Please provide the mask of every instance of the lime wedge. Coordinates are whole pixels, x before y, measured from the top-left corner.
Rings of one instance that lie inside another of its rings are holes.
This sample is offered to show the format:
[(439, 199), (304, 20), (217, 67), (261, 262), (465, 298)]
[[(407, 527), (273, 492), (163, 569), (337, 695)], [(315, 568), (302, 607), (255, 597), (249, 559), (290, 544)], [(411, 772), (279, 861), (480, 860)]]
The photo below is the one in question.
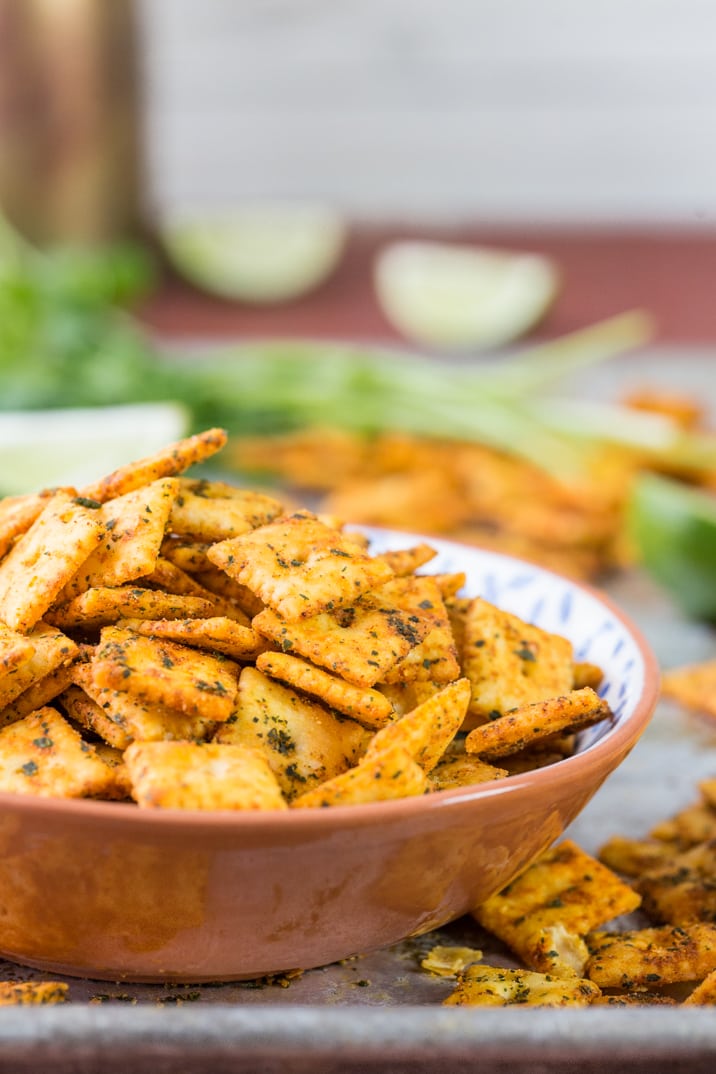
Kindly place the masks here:
[(629, 532), (638, 550), (642, 563), (652, 576), (666, 588), (687, 614), (695, 618), (716, 621), (716, 497), (673, 480), (651, 474), (640, 477), (634, 488), (629, 505), (627, 519)]
[(5, 495), (36, 491), (42, 488), (65, 484), (79, 486), (94, 481), (121, 465), (150, 454), (186, 434), (189, 421), (187, 411), (179, 404), (165, 403), (92, 408), (80, 408), (0, 413), (0, 494)]
[(388, 245), (377, 255), (374, 280), (379, 302), (388, 320), (406, 337), (423, 345), (454, 350), (468, 350), (495, 347), (520, 337), (542, 317), (555, 296), (558, 285), (558, 272), (551, 260), (539, 255), (421, 241), (403, 241)]
[(162, 227), (162, 240), (173, 265), (188, 280), (207, 292), (223, 297), (261, 304), (277, 303), (298, 297), (314, 289), (333, 271), (342, 253), (346, 231), (345, 224), (338, 214), (329, 208), (317, 205), (278, 203), (249, 205), (221, 212), (179, 216)]

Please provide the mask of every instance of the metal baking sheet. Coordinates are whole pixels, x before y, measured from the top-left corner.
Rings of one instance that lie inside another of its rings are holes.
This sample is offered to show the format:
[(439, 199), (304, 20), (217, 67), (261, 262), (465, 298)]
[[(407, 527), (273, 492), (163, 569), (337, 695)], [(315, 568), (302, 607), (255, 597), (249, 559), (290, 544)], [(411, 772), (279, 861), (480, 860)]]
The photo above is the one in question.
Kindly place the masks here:
[[(481, 947), (488, 962), (514, 966), (507, 952), (467, 917), (429, 935), (288, 979), (215, 985), (118, 985), (69, 978), (69, 1003), (55, 1008), (10, 1008), (0, 1011), (0, 1072), (48, 1071), (57, 1074), (128, 1071), (138, 1074), (221, 1072), (337, 1074), (423, 1072), (549, 1072), (683, 1071), (700, 1074), (716, 1069), (716, 1017), (712, 1009), (652, 1008), (598, 1008), (582, 1010), (462, 1009), (440, 1007), (453, 986), (452, 981), (431, 976), (419, 968), (422, 955), (437, 942)], [(695, 800), (697, 780), (716, 775), (716, 724), (662, 701), (646, 734), (569, 830), (569, 835), (591, 852), (614, 833), (641, 837), (657, 821)], [(642, 628), (664, 668), (715, 656), (716, 631), (684, 619), (652, 582), (635, 570), (610, 584), (609, 592)], [(707, 356), (656, 356), (621, 366), (618, 379), (677, 384), (714, 400), (714, 367)], [(0, 961), (1, 980), (61, 979)], [(615, 382), (600, 383), (601, 369), (593, 381), (597, 392)]]

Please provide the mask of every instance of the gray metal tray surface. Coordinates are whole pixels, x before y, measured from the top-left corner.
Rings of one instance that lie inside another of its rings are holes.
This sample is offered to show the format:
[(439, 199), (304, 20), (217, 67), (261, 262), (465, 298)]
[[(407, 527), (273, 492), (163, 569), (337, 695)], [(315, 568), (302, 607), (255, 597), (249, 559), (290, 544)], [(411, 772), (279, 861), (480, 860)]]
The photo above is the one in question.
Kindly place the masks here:
[[(423, 954), (437, 943), (479, 947), (495, 965), (515, 965), (506, 950), (467, 917), (425, 936), (288, 979), (211, 985), (137, 985), (68, 979), (70, 1002), (57, 1007), (0, 1009), (0, 1072), (48, 1071), (54, 1074), (195, 1072), (265, 1074), (368, 1074), (495, 1072), (634, 1072), (707, 1074), (716, 1069), (716, 1015), (713, 1010), (675, 1007), (557, 1009), (442, 1008), (441, 1002), (455, 987), (452, 979), (432, 976), (419, 967)], [(716, 723), (662, 700), (645, 735), (619, 769), (608, 779), (567, 833), (585, 849), (593, 852), (614, 833), (642, 837), (655, 822), (694, 801), (697, 780), (716, 776)], [(664, 669), (716, 656), (716, 630), (684, 619), (662, 592), (639, 571), (622, 574), (607, 589), (641, 627)], [(715, 370), (707, 355), (683, 356), (677, 361), (657, 354), (652, 361), (638, 360), (642, 381), (676, 383), (714, 399)], [(0, 980), (64, 979), (0, 960)], [(635, 367), (626, 362), (615, 383)]]

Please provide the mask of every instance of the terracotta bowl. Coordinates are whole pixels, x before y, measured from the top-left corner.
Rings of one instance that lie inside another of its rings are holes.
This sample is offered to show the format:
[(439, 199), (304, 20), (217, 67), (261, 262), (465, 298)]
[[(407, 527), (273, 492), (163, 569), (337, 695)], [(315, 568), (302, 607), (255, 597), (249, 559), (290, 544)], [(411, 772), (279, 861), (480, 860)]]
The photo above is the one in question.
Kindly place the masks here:
[[(468, 572), (467, 594), (478, 594), (573, 641), (577, 657), (600, 664), (606, 672), (604, 690), (616, 718), (581, 735), (576, 754), (552, 766), (465, 789), (364, 806), (259, 814), (141, 811), (132, 805), (0, 795), (0, 951), (5, 957), (50, 971), (112, 980), (201, 982), (247, 978), (298, 967), (313, 967), (425, 932), (457, 917), (501, 887), (560, 835), (641, 736), (655, 704), (659, 679), (655, 661), (637, 630), (605, 597), (561, 577), (512, 558), (451, 543), (430, 540), (440, 551), (429, 570)], [(374, 549), (415, 544), (415, 536), (376, 532)]]

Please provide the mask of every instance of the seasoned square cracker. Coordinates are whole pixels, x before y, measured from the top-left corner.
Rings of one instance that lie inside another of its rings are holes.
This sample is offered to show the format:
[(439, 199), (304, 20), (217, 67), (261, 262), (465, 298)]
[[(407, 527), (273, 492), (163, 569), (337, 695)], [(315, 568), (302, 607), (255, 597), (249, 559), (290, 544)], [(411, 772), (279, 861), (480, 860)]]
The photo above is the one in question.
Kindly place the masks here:
[(223, 654), (237, 661), (246, 662), (255, 658), (267, 648), (267, 642), (250, 627), (244, 626), (233, 619), (221, 616), (211, 616), (204, 618), (186, 618), (150, 620), (134, 619), (127, 619), (124, 625), (140, 634), (175, 641), (191, 647)]
[(83, 506), (81, 501), (65, 492), (58, 492), (48, 499), (41, 513), (0, 564), (0, 620), (21, 633), (27, 633), (45, 614), (69, 580), (102, 539), (104, 532), (99, 510)]
[(691, 709), (716, 717), (716, 660), (710, 660), (699, 664), (694, 664), (665, 671), (662, 676), (661, 683), (662, 694)]
[(608, 869), (568, 839), (546, 851), (513, 882), (472, 911), (477, 921), (503, 941), (531, 968), (563, 977), (582, 976), (589, 955), (583, 937), (597, 926), (635, 909), (640, 904), (640, 896)]
[(158, 557), (170, 511), (178, 490), (178, 478), (164, 478), (105, 503), (99, 510), (99, 516), (105, 530), (105, 536), (64, 588), (57, 601), (65, 603), (91, 587), (113, 587), (123, 585), (151, 572)]
[(211, 615), (214, 610), (213, 604), (205, 598), (167, 593), (134, 585), (127, 585), (114, 588), (97, 586), (87, 590), (67, 603), (56, 607), (47, 613), (47, 621), (67, 629), (91, 630), (128, 618), (157, 619), (195, 618)]
[(384, 679), (385, 683), (421, 680), (444, 684), (451, 682), (460, 677), (461, 672), (456, 648), (447, 610), (443, 601), (436, 576), (430, 575), (431, 583), (435, 585), (435, 591), (430, 599), (433, 605), (431, 612), (434, 616), (433, 626), (426, 636), (392, 667), (387, 671)]
[(684, 925), (694, 922), (716, 922), (716, 837), (708, 842), (696, 845), (641, 874), (634, 884), (642, 896), (644, 910), (653, 922)]
[(214, 543), (249, 532), (272, 521), (284, 512), (283, 506), (279, 501), (253, 490), (239, 489), (224, 482), (182, 478), (180, 482), (179, 494), (172, 508), (170, 526), (172, 533), (204, 542)]
[(60, 695), (73, 681), (74, 667), (71, 660), (31, 684), (8, 705), (0, 711), (0, 727), (5, 726), (48, 704)]
[(299, 658), (286, 653), (274, 652), (265, 652), (257, 657), (256, 666), (259, 671), (323, 702), (332, 709), (355, 720), (363, 726), (370, 728), (380, 728), (391, 722), (396, 715), (389, 700), (382, 693), (369, 688), (357, 687)]
[(602, 994), (593, 1001), (594, 1006), (651, 1006), (655, 1005), (666, 1006), (678, 1006), (677, 1000), (669, 996), (644, 990), (636, 990), (638, 991), (607, 994)]
[(184, 571), (191, 574), (201, 570), (213, 569), (213, 565), (209, 559), (207, 554), (213, 543), (191, 540), (187, 538), (181, 538), (169, 533), (165, 538), (161, 547), (161, 555), (175, 565)]
[(71, 662), (79, 652), (77, 644), (58, 629), (43, 622), (34, 627), (27, 638), (34, 648), (32, 656), (11, 673), (0, 676), (0, 712), (7, 709), (20, 695), (60, 667)]
[[(159, 556), (151, 573), (138, 580), (143, 585), (170, 593), (201, 597), (212, 604), (214, 615), (229, 618), (246, 627), (250, 627), (250, 617), (233, 598), (224, 596), (212, 591), (201, 583), (198, 575), (194, 576), (184, 571), (168, 560)], [(227, 576), (217, 570), (216, 574), (221, 574), (227, 583), (231, 581)], [(261, 610), (262, 604), (255, 610)]]
[(470, 710), (473, 715), (489, 719), (525, 705), (569, 693), (573, 683), (573, 652), (571, 643), (561, 636), (549, 633), (479, 598), (474, 598), (464, 620), (464, 637), (461, 658), (463, 673), (471, 680), (473, 689)]
[(598, 932), (588, 938), (590, 954), (586, 969), (587, 976), (602, 988), (622, 988), (628, 990), (657, 984), (661, 986), (681, 981), (700, 981), (716, 969), (716, 924), (697, 923), (682, 927), (667, 926), (616, 933)]
[(186, 713), (152, 702), (142, 701), (125, 692), (99, 686), (94, 681), (92, 664), (74, 667), (74, 683), (81, 689), (79, 694), (73, 689), (62, 695), (61, 702), (71, 717), (79, 724), (95, 732), (108, 744), (119, 749), (124, 749), (133, 741), (183, 740), (194, 741), (205, 741), (211, 736), (216, 726), (216, 721), (200, 715)]
[(203, 462), (217, 452), (225, 445), (227, 437), (225, 430), (214, 428), (170, 444), (153, 455), (128, 464), (119, 468), (97, 482), (82, 489), (82, 497), (104, 503), (162, 478), (177, 476), (193, 465)]
[(712, 809), (716, 809), (716, 778), (701, 781), (698, 785), (705, 803)]
[(600, 990), (592, 981), (576, 978), (566, 979), (527, 970), (499, 968), (479, 963), (468, 966), (460, 975), (456, 989), (443, 1003), (447, 1006), (490, 1006), (577, 1007), (589, 1006), (601, 995)]
[(500, 758), (500, 763), (507, 771), (509, 776), (531, 771), (554, 764), (564, 759), (564, 754), (560, 751), (536, 748), (532, 748), (508, 755)]
[(455, 757), (447, 756), (436, 765), (431, 774), (432, 788), (437, 791), (455, 789), (501, 778), (509, 774), (507, 770), (484, 763), (474, 756), (464, 755)]
[(694, 1006), (711, 1006), (716, 1005), (716, 970), (707, 975), (704, 979), (689, 995), (684, 1001), (683, 1005)]
[(548, 739), (558, 732), (573, 732), (592, 725), (610, 716), (611, 710), (607, 702), (599, 697), (590, 687), (574, 691), (563, 697), (558, 697), (522, 706), (470, 731), (466, 740), (466, 752), (489, 758), (503, 757), (523, 750)]
[[(246, 586), (240, 584), (231, 578), (223, 571), (211, 565), (211, 569), (203, 570), (196, 573), (195, 578), (213, 597), (217, 604), (217, 608), (233, 606), (250, 619), (261, 612), (265, 606), (264, 602)], [(222, 614), (237, 614), (226, 611)]]
[(674, 844), (680, 849), (685, 849), (708, 840), (716, 839), (716, 809), (707, 802), (698, 802), (682, 810), (672, 817), (661, 821), (651, 829), (649, 834), (653, 838), (670, 844)]
[(140, 808), (163, 808), (205, 810), (282, 810), (287, 808), (276, 779), (263, 755), (258, 751), (241, 746), (211, 743), (165, 742), (137, 742), (128, 747), (124, 755), (135, 798)]
[(353, 542), (338, 531), (326, 525), (309, 512), (298, 512), (246, 534), (218, 544), (209, 550), (208, 557), (232, 578), (255, 592), (265, 604), (281, 617), (288, 621), (307, 618), (352, 604), (360, 597), (393, 576), (387, 564), (360, 551)]
[(72, 798), (101, 796), (114, 781), (107, 765), (97, 756), (93, 747), (84, 741), (65, 719), (53, 707), (43, 707), (0, 731), (0, 791), (47, 797), (59, 797)]
[(291, 804), (293, 808), (323, 808), (332, 806), (351, 805), (409, 797), (423, 794), (430, 788), (424, 771), (401, 745), (393, 745), (369, 759), (365, 758), (347, 771), (295, 798)]
[(238, 666), (226, 657), (199, 652), (178, 643), (142, 636), (124, 627), (104, 627), (96, 655), (92, 662), (94, 684), (129, 693), (137, 700), (179, 710), (191, 716), (202, 716), (210, 720), (222, 721), (228, 719), (234, 708), (237, 692)]
[(177, 594), (207, 597), (208, 591), (197, 581), (193, 575), (177, 566), (172, 561), (159, 554), (150, 572), (141, 576), (141, 583), (150, 587)]
[(103, 742), (94, 744), (96, 754), (109, 768), (114, 781), (104, 794), (103, 797), (110, 800), (125, 801), (131, 799), (132, 784), (124, 760), (123, 751)]
[(63, 982), (41, 982), (31, 981), (25, 982), (3, 981), (0, 985), (0, 1006), (33, 1005), (52, 1005), (65, 1002), (69, 986)]
[(386, 684), (420, 680), (441, 684), (453, 682), (462, 674), (451, 629), (446, 617), (445, 623), (432, 629), (424, 639), (414, 647), (391, 668), (387, 671), (384, 680)]
[(575, 662), (573, 666), (573, 689), (580, 689), (588, 685), (597, 692), (604, 679), (604, 673), (601, 667), (595, 664), (587, 662)]
[(399, 529), (409, 523), (410, 529), (419, 533), (438, 534), (451, 532), (470, 516), (471, 511), (461, 487), (444, 468), (430, 465), (426, 468), (404, 473), (390, 473), (352, 482), (332, 491), (323, 503), (324, 509), (340, 517), (352, 519), (363, 523)]
[(393, 579), (365, 596), (352, 607), (323, 613), (308, 619), (288, 623), (268, 608), (254, 618), (253, 627), (276, 643), (282, 650), (298, 654), (358, 686), (370, 687), (383, 680), (390, 669), (416, 645), (420, 643), (439, 621), (442, 603), (433, 580), (423, 575)]
[(619, 836), (613, 836), (601, 848), (598, 855), (600, 861), (608, 867), (625, 876), (637, 877), (671, 860), (675, 853), (674, 846), (657, 840), (641, 840)]
[(31, 658), (34, 652), (34, 647), (31, 641), (21, 634), (0, 622), (0, 678), (11, 673)]
[(366, 760), (378, 755), (394, 745), (399, 745), (407, 751), (426, 772), (430, 772), (442, 757), (463, 721), (470, 696), (470, 685), (468, 679), (461, 679), (449, 685), (412, 711), (377, 732), (370, 741), (366, 753)]
[[(58, 490), (49, 489), (36, 493), (7, 497), (0, 499), (0, 560), (6, 555), (17, 538), (26, 532), (40, 514), (46, 505), (48, 499)], [(77, 495), (74, 489), (64, 489), (71, 495)]]
[(266, 758), (284, 794), (289, 800), (313, 786), (342, 773), (357, 761), (364, 751), (369, 734), (353, 720), (341, 719), (317, 702), (306, 698), (266, 676), (253, 667), (245, 667), (241, 674), (235, 714), (218, 729), (214, 741), (258, 749)]

